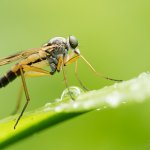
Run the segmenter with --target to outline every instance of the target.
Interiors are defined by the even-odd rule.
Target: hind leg
[[[18,111],[20,107],[23,93],[23,85],[21,83],[20,87],[17,101],[16,107],[14,111],[13,110],[12,115],[16,114]]]

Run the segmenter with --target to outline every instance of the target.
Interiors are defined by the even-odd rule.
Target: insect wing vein
[[[47,50],[51,51],[56,47],[52,46],[46,46],[48,47],[43,47],[39,48],[31,49],[24,51],[19,52],[13,55],[0,59],[0,66],[8,64],[18,60],[21,59],[28,57],[30,55],[38,53],[41,49],[41,51],[46,51]]]

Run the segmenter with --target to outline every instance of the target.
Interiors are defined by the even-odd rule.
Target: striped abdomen
[[[4,87],[10,82],[14,80],[17,76],[14,72],[10,70],[10,71],[7,72],[5,76],[4,74],[4,76],[0,78],[0,88]]]
[[[42,56],[44,57],[41,56],[41,58],[38,54],[34,54],[30,56],[27,58],[22,60],[18,63],[14,65],[11,69],[11,70],[8,71],[5,75],[0,78],[0,88],[5,87],[7,85],[16,78],[20,75],[20,65],[27,65],[31,66],[33,65],[37,65],[37,67],[40,67],[40,64],[46,60],[46,57]],[[45,66],[45,63],[44,64]]]

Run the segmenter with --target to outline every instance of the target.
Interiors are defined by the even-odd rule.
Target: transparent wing
[[[37,48],[33,49],[25,50],[27,51],[22,51],[10,56],[0,59],[0,66],[5,65],[18,60],[21,59],[28,57],[28,56],[39,52],[40,51],[47,51],[45,50],[52,51],[54,48],[54,46],[47,46],[45,47]]]

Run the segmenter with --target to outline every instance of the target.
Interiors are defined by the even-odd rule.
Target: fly
[[[0,88],[4,87],[7,85],[19,76],[21,76],[22,81],[22,85],[23,85],[21,89],[24,89],[25,94],[26,98],[26,102],[14,126],[14,130],[15,129],[29,103],[30,99],[28,91],[26,84],[25,77],[45,76],[47,75],[49,76],[54,75],[55,72],[59,72],[62,70],[64,77],[65,84],[69,91],[68,85],[65,73],[64,66],[68,65],[74,62],[76,63],[75,68],[75,73],[78,80],[81,85],[85,90],[86,88],[82,83],[77,74],[77,59],[82,58],[87,65],[91,68],[94,73],[106,79],[116,81],[121,81],[123,80],[118,80],[103,76],[103,75],[97,72],[96,71],[88,61],[80,54],[80,50],[76,47],[78,47],[78,42],[75,36],[69,36],[68,38],[58,37],[53,38],[48,41],[48,43],[47,43],[40,48],[32,49],[20,52],[14,55],[1,59],[0,60],[0,66],[5,65],[11,63],[15,61],[19,61],[15,65],[11,67],[11,68],[5,75],[0,78]],[[46,66],[50,66],[50,71],[48,71],[41,68],[45,67]],[[70,96],[73,100],[73,98],[70,91]],[[19,106],[19,104],[16,110],[17,111]],[[68,51],[71,50],[69,54]]]

